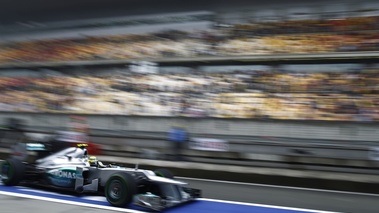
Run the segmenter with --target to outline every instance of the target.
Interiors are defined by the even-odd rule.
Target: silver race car
[[[80,145],[77,147],[68,147],[58,152],[47,155],[45,154],[39,154],[45,151],[44,145],[36,143],[32,144],[19,143],[13,147],[11,156],[1,165],[1,175],[3,184],[9,186],[23,184],[46,187],[61,190],[66,190],[80,193],[103,194],[112,206],[123,207],[132,204],[157,211],[191,201],[201,196],[201,190],[185,187],[186,183],[174,179],[170,171],[165,169],[158,169],[154,171],[139,169],[137,165],[135,168],[127,168],[114,165],[105,165],[92,156],[88,156],[85,144]]]

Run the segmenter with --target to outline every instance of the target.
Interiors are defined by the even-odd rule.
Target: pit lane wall
[[[187,128],[190,133],[204,135],[219,135],[245,137],[257,136],[262,137],[278,137],[285,138],[304,139],[348,141],[354,141],[377,142],[379,137],[379,123],[347,122],[315,121],[264,120],[232,119],[205,118],[173,117],[155,117],[133,116],[111,115],[80,115],[85,117],[91,129],[96,129],[114,131],[158,132],[163,133],[167,132],[172,125],[179,124]],[[4,112],[0,114],[0,123],[4,125],[8,118],[17,118],[25,121],[28,126],[35,127],[60,129],[68,127],[69,119],[69,115],[64,114],[26,113]]]
[[[157,117],[106,115],[80,115],[86,117],[91,130],[91,137],[94,142],[102,145],[105,155],[124,157],[138,157],[142,154],[152,158],[158,158],[171,152],[170,145],[166,139],[166,134],[172,125],[179,124],[187,128],[192,137],[209,138],[215,138],[228,141],[229,145],[227,151],[221,152],[185,149],[184,155],[204,162],[210,156],[217,164],[227,159],[229,164],[244,165],[260,165],[264,162],[311,164],[368,168],[379,168],[378,161],[370,158],[371,148],[379,146],[379,124],[375,123],[341,122],[304,121],[272,120],[253,120],[237,119]],[[10,118],[17,118],[25,121],[31,129],[42,129],[46,132],[67,128],[71,115],[63,114],[29,113],[18,113],[8,112],[0,114],[0,121],[3,125]]]

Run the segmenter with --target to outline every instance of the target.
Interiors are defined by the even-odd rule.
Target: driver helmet
[[[98,161],[96,157],[97,156],[90,156],[88,160],[88,162],[90,165],[91,166],[98,166]]]

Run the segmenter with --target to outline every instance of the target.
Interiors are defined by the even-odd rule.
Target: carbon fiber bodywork
[[[88,159],[87,151],[85,147],[70,147],[31,162],[26,161],[31,151],[25,144],[17,144],[13,150],[13,154],[10,158],[12,162],[16,160],[24,165],[24,169],[22,177],[21,183],[32,185],[48,187],[49,188],[80,193],[100,194],[106,196],[108,201],[113,205],[118,206],[122,206],[132,204],[157,211],[191,201],[201,196],[201,190],[185,187],[186,183],[170,178],[159,176],[154,171],[135,168],[122,167],[115,165],[103,165],[100,161],[94,165],[90,165]],[[132,196],[129,201],[120,204],[111,202],[113,194],[117,198],[117,193],[121,194],[130,193],[126,196]],[[109,180],[118,175],[130,177],[128,180],[120,179],[121,182],[127,182],[127,187],[121,184],[116,186],[110,185]],[[11,164],[3,164],[1,173],[3,179],[7,180]],[[31,152],[39,152],[34,150]],[[106,190],[107,187],[111,189]]]

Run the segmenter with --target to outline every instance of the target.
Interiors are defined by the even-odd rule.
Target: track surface
[[[216,199],[262,204],[283,206],[300,208],[313,209],[328,211],[352,213],[379,213],[379,195],[342,192],[322,190],[316,190],[299,188],[274,186],[255,184],[238,184],[231,182],[219,182],[199,180],[183,179],[187,182],[196,187],[203,189],[203,196],[207,198]]]
[[[379,208],[379,196],[377,195],[351,193],[328,191],[314,190],[274,186],[247,184],[224,182],[217,182],[210,180],[183,179],[194,187],[202,189],[206,198],[226,200],[261,204],[290,207],[305,209],[312,209],[337,212],[377,213]],[[45,201],[8,196],[0,195],[0,213],[27,212],[55,212],[59,213],[80,212],[86,213],[87,212],[105,213],[116,212],[112,210],[91,208]],[[195,205],[180,207],[180,212],[201,212],[201,210],[197,211]],[[268,211],[263,208],[259,207],[254,207],[255,212],[293,212],[288,210]],[[228,208],[228,205],[221,204],[222,209]],[[207,208],[213,208],[208,202]],[[175,211],[166,211],[168,213]],[[229,212],[236,212],[232,210]]]

